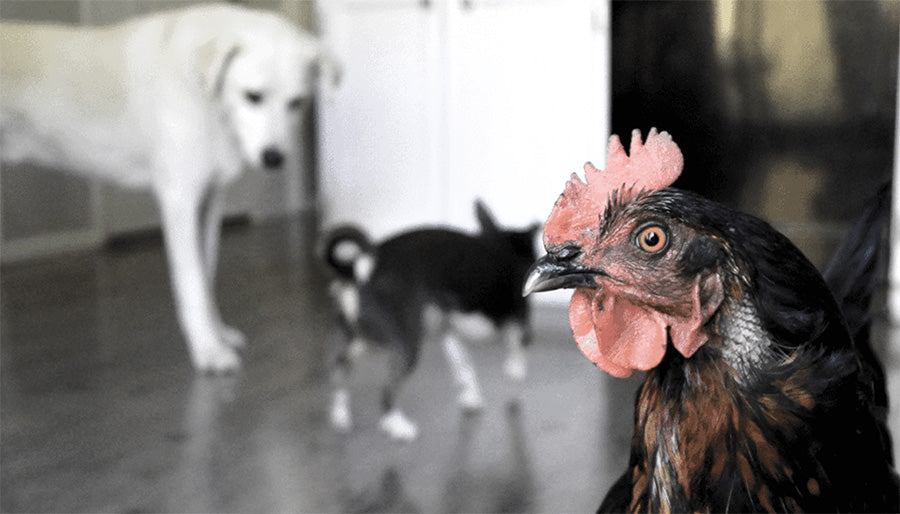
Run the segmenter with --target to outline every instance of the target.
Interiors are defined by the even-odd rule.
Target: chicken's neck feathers
[[[719,325],[718,330],[721,335],[722,355],[725,360],[737,373],[738,380],[743,383],[749,378],[755,375],[765,365],[772,362],[774,350],[777,346],[763,326],[753,302],[747,296],[733,300],[727,305],[723,307],[723,314],[718,321]]]

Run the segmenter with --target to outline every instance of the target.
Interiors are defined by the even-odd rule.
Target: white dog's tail
[[[336,228],[327,233],[323,240],[322,248],[324,260],[337,274],[341,279],[360,284],[367,281],[374,264],[373,246],[368,236],[359,228],[349,225],[345,225]]]

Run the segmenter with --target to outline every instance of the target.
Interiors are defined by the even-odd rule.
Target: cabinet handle
[[[474,1],[472,0],[460,0],[460,5],[462,9],[462,10],[466,11],[471,10],[474,5]]]
[[[420,6],[424,9],[429,9],[431,6],[431,1],[429,0],[420,0]]]

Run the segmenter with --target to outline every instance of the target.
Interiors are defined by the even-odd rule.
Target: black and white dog
[[[417,426],[404,415],[395,403],[396,393],[416,364],[426,327],[426,310],[433,306],[441,314],[438,326],[445,351],[460,389],[459,402],[463,409],[478,410],[483,402],[474,367],[452,321],[456,313],[483,315],[504,334],[508,347],[504,370],[509,378],[522,380],[527,372],[523,347],[530,340],[529,307],[521,293],[523,282],[534,256],[534,238],[539,224],[522,231],[501,230],[483,204],[478,201],[475,206],[482,233],[474,235],[439,228],[426,228],[405,232],[374,246],[362,231],[352,226],[344,226],[331,231],[323,241],[324,258],[337,275],[331,287],[349,335],[336,360],[333,375],[335,387],[331,410],[331,422],[338,430],[350,430],[352,426],[347,378],[353,358],[366,343],[386,348],[390,356],[389,378],[383,390],[381,428],[397,440],[413,440],[417,435]]]

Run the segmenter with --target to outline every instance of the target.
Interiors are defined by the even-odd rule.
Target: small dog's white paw
[[[220,326],[219,333],[224,344],[231,348],[242,349],[246,347],[246,336],[239,330],[233,327],[224,324]]]
[[[362,339],[358,338],[354,338],[351,342],[349,346],[347,351],[350,359],[356,361],[360,359],[368,350],[368,346],[366,342]]]
[[[411,421],[400,411],[395,409],[383,416],[380,423],[381,429],[388,433],[391,438],[395,440],[406,442],[416,439],[418,432],[417,426]]]
[[[523,381],[527,375],[527,361],[523,354],[514,354],[508,356],[504,364],[504,373],[507,378],[516,381]]]
[[[225,374],[234,372],[240,369],[241,365],[241,359],[236,350],[228,346],[221,344],[212,344],[203,346],[199,348],[192,348],[191,355],[195,368],[199,371],[211,374]]]
[[[483,398],[479,391],[474,388],[467,388],[459,395],[458,402],[461,408],[466,411],[477,411],[483,408],[484,403]]]
[[[336,391],[332,404],[330,415],[331,425],[337,430],[341,432],[351,432],[353,424],[351,412],[349,406],[349,397],[346,391]]]

